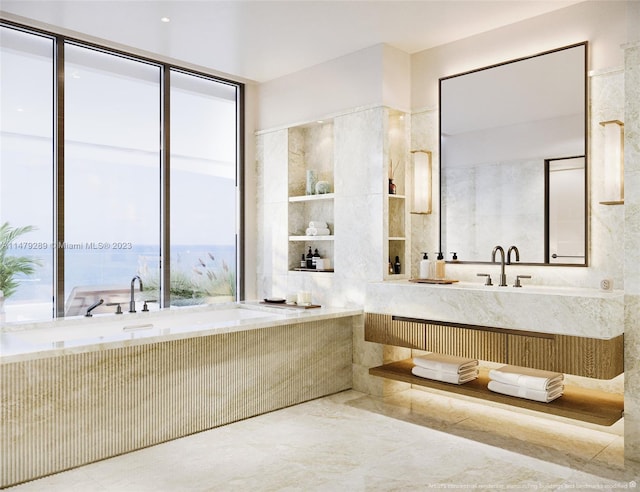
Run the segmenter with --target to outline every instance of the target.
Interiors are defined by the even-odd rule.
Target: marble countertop
[[[481,283],[464,282],[442,285],[415,283],[403,280],[370,283],[367,288],[365,311],[439,321],[527,331],[605,339],[614,338],[624,332],[624,292],[619,290],[610,291],[582,288],[536,286],[511,287],[485,286]]]
[[[91,318],[77,317],[70,319],[60,319],[37,323],[5,324],[0,335],[0,363],[9,363],[27,360],[161,342],[165,341],[268,328],[278,326],[361,315],[362,309],[324,307],[305,309],[276,305],[272,306],[261,304],[257,301],[246,301],[225,306],[213,306],[185,308],[174,308],[155,312],[117,315],[113,314],[97,315]]]

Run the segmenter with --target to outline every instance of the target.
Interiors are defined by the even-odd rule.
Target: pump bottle
[[[435,278],[439,280],[445,279],[445,262],[444,257],[442,252],[438,252],[437,261],[436,259],[435,266]]]
[[[428,258],[428,253],[423,252],[423,257],[419,264],[419,279],[426,279],[431,278],[431,262]]]

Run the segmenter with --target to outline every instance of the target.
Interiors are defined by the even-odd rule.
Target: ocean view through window
[[[54,317],[83,315],[94,301],[105,300],[93,313],[115,313],[115,302],[128,309],[131,279],[135,276],[142,278],[143,292],[136,283],[136,299],[155,301],[149,309],[236,300],[243,295],[240,288],[241,158],[240,135],[242,90],[241,84],[148,59],[4,22],[0,28],[2,37],[2,101],[0,183],[0,224],[34,229],[6,245],[6,257],[34,260],[38,266],[30,274],[17,274],[18,287],[5,303],[5,321],[36,321]],[[42,103],[36,114],[29,106],[8,116],[10,108],[22,105],[23,100]],[[32,128],[21,122],[27,114]]]

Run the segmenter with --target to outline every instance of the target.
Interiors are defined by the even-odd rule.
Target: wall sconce
[[[604,168],[605,200],[599,203],[606,205],[611,205],[624,204],[624,123],[618,120],[612,120],[599,123],[604,127]]]
[[[413,154],[412,177],[413,188],[411,210],[411,214],[431,214],[432,210],[432,152],[425,150],[416,150],[410,152]]]

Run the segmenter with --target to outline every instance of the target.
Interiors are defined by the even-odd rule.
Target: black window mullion
[[[162,143],[161,168],[161,235],[161,266],[160,270],[161,280],[161,307],[168,307],[171,301],[170,280],[170,201],[170,69],[165,64],[162,68],[161,110],[161,139]]]
[[[55,152],[54,165],[54,184],[53,196],[55,202],[53,208],[54,232],[54,249],[53,247],[54,263],[54,317],[64,317],[65,309],[65,299],[64,260],[65,222],[64,217],[65,211],[64,188],[65,178],[64,115],[65,87],[64,48],[65,44],[63,38],[55,37],[55,55],[54,64],[55,70],[54,93],[55,102],[54,115]]]

